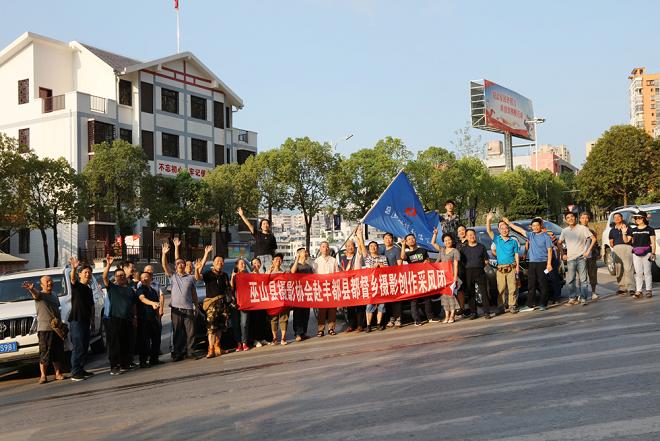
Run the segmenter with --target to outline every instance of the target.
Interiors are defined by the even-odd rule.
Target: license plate
[[[17,342],[8,342],[6,343],[0,343],[0,353],[4,353],[17,352],[18,350]]]

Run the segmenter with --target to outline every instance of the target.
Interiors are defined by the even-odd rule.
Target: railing
[[[42,98],[42,113],[50,113],[54,111],[61,110],[65,108],[65,95],[54,96],[50,97]]]
[[[238,135],[238,141],[241,142],[248,143],[248,133],[246,132],[240,131]]]
[[[94,112],[102,113],[106,113],[107,101],[106,99],[101,97],[90,95],[90,110]]]

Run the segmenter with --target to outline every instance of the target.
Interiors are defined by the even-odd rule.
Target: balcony
[[[102,113],[106,113],[107,107],[107,99],[101,97],[90,95],[90,110],[93,112]]]
[[[225,130],[226,136],[226,145],[233,145],[239,148],[245,148],[256,151],[257,147],[257,133],[252,131],[234,128],[230,128]]]
[[[42,113],[50,113],[54,111],[63,110],[65,107],[65,95],[59,95],[55,96],[42,98]]]

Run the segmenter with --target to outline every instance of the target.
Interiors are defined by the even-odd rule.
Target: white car
[[[53,281],[53,292],[59,296],[61,316],[66,323],[71,307],[70,267],[58,267],[54,268],[26,271],[0,276],[0,365],[14,365],[37,361],[39,354],[35,303],[30,294],[21,286],[24,281],[33,282],[38,290],[40,276],[49,275]],[[105,352],[105,339],[102,320],[102,313],[105,293],[99,284],[100,271],[95,271],[91,283],[95,305],[95,319],[90,340],[92,350],[97,353]],[[65,349],[70,350],[72,346],[68,338],[65,344]]]
[[[641,210],[647,212],[649,225],[656,231],[656,264],[652,266],[653,272],[653,280],[656,281],[660,280],[660,267],[657,266],[660,261],[660,203],[644,205],[634,205],[621,207],[612,211],[608,218],[608,223],[602,234],[601,244],[602,256],[610,274],[615,275],[615,268],[609,241],[609,233],[614,224],[613,217],[616,214],[621,214],[625,223],[630,226],[634,225],[632,218],[633,214]]]

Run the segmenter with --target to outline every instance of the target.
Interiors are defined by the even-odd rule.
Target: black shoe
[[[485,313],[484,316],[485,319],[490,319],[492,318],[490,313]]]
[[[184,356],[183,356],[177,355],[179,356],[172,356],[172,361],[175,362],[179,362],[184,360]]]
[[[111,368],[110,375],[116,376],[114,375],[120,375],[122,372],[120,368],[121,367],[116,366]]]
[[[151,366],[155,366],[163,363],[158,359],[151,359],[149,363]]]
[[[515,307],[510,308],[510,310],[509,310],[511,314],[517,314],[518,312],[518,308],[514,306]]]
[[[384,331],[386,329],[386,325],[384,325],[380,324],[379,326],[378,324],[378,330],[380,331]]]
[[[82,373],[85,378],[89,378],[94,376],[95,374],[92,372],[88,372],[90,371],[83,370],[83,372]]]
[[[184,359],[189,360],[198,360],[204,357],[201,356],[196,354],[189,354],[185,356]]]
[[[151,366],[146,362],[140,362],[139,366],[141,369],[148,368]]]
[[[365,329],[365,332],[370,333],[372,330],[371,325],[367,325]]]
[[[73,375],[70,377],[72,381],[76,382],[81,381],[88,379],[81,373]]]
[[[479,317],[478,314],[473,314],[469,316],[470,321],[471,320],[474,320],[478,318]]]

